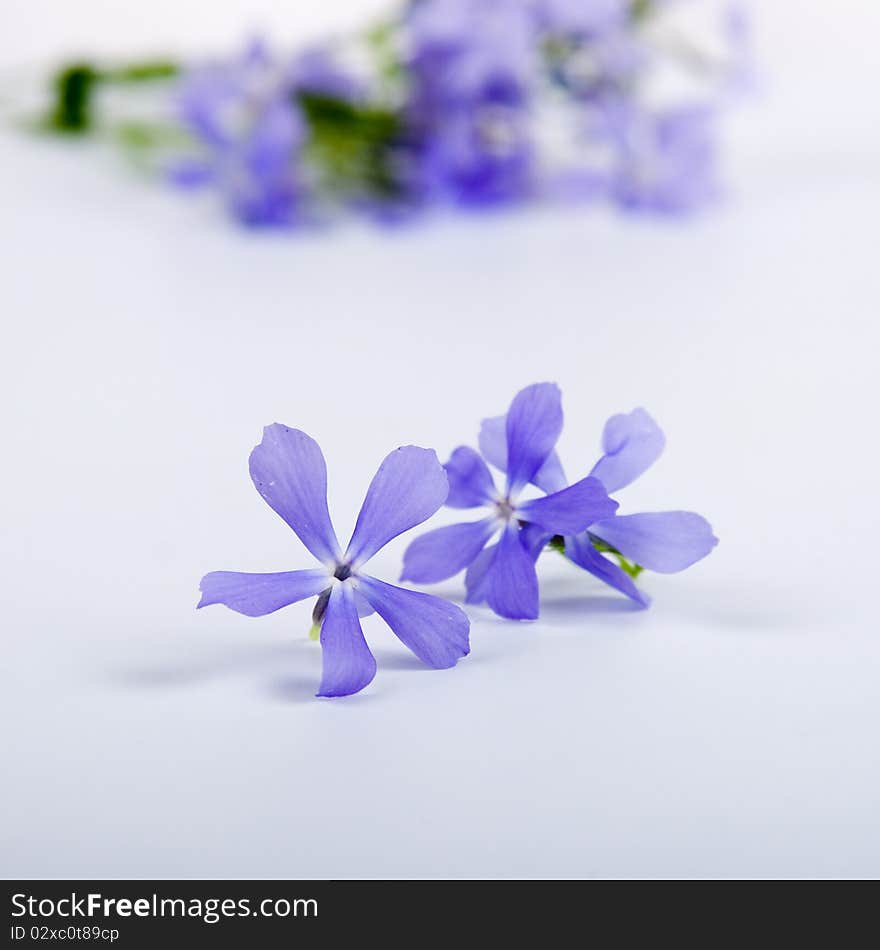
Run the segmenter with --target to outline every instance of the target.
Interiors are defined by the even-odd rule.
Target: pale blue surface
[[[753,119],[751,144],[737,155],[738,198],[721,214],[679,229],[593,216],[541,213],[381,235],[358,229],[309,240],[261,240],[229,230],[211,214],[134,181],[114,161],[4,138],[2,422],[3,625],[0,872],[22,876],[877,876],[880,872],[880,659],[876,599],[878,347],[876,221],[880,200],[878,123],[848,128],[850,112],[827,111],[828,135],[815,138],[815,104]],[[710,557],[682,575],[645,579],[654,604],[644,612],[556,558],[542,562],[542,621],[512,624],[473,609],[473,653],[452,671],[424,671],[376,617],[363,621],[380,669],[366,692],[344,702],[313,700],[321,669],[306,603],[254,621],[218,608],[196,612],[198,577],[221,564],[257,572],[299,566],[299,543],[253,491],[245,461],[264,424],[277,418],[317,436],[329,462],[331,507],[338,524],[353,523],[369,480],[390,444],[433,444],[442,458],[525,382],[554,378],[563,386],[569,420],[559,448],[569,469],[595,461],[598,431],[609,414],[645,404],[667,432],[666,454],[626,493],[627,511],[685,507],[707,514],[722,542]],[[393,577],[408,535],[375,558],[376,574]],[[799,55],[804,78],[827,38],[818,29]],[[857,69],[822,76],[843,94]]]

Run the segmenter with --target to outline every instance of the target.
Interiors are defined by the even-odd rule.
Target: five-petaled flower
[[[676,573],[689,567],[709,554],[718,542],[708,521],[695,512],[676,510],[611,516],[597,521],[586,530],[573,535],[562,532],[556,540],[547,532],[532,528],[526,536],[535,558],[551,540],[574,563],[643,606],[649,605],[649,597],[634,584],[634,575],[644,568],[660,573]],[[605,424],[602,441],[603,454],[590,471],[591,476],[600,480],[609,493],[614,493],[632,483],[658,459],[665,446],[665,436],[653,418],[641,407],[629,413],[613,415]],[[479,443],[484,455],[492,464],[504,470],[503,437],[507,418],[501,416],[483,420]],[[558,458],[554,453],[532,482],[546,492],[557,492],[565,488],[567,481]],[[616,563],[604,554],[627,559],[633,564]]]
[[[515,396],[501,425],[485,426],[479,435],[482,455],[464,445],[455,450],[446,465],[450,488],[447,506],[454,508],[488,507],[492,513],[482,520],[438,528],[415,539],[406,550],[401,578],[425,584],[443,580],[466,568],[467,603],[486,602],[499,615],[513,619],[533,619],[538,616],[539,596],[535,560],[540,550],[534,547],[533,536],[576,536],[595,522],[612,517],[617,507],[598,478],[589,476],[567,487],[554,449],[563,425],[560,388],[550,382],[529,385]],[[499,493],[483,456],[507,473],[505,489]],[[530,481],[549,494],[525,500],[519,497]],[[488,542],[500,531],[499,542],[487,548]],[[561,489],[548,487],[562,478]]]
[[[318,597],[313,617],[319,626],[324,666],[318,696],[343,696],[358,692],[373,680],[377,664],[364,638],[358,617],[377,612],[412,653],[432,668],[449,668],[469,652],[469,619],[460,608],[437,597],[393,586],[362,572],[367,561],[395,537],[426,520],[445,503],[449,487],[447,477],[433,450],[412,446],[399,447],[385,458],[369,487],[349,544],[343,554],[327,510],[327,466],[317,442],[301,431],[275,423],[264,429],[263,440],[250,455],[250,473],[258,491],[270,506],[289,525],[322,566],[317,569],[265,574],[213,572],[202,578],[200,607],[219,603],[248,616],[261,616],[314,595]]]

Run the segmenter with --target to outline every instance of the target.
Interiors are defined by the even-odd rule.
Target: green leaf
[[[392,110],[381,106],[355,103],[341,98],[315,93],[301,93],[296,97],[308,124],[310,134],[308,148],[310,158],[325,174],[328,187],[338,190],[368,193],[390,198],[400,191],[393,172],[393,148],[399,138],[401,124],[398,115]]]
[[[92,111],[94,90],[100,74],[93,66],[87,63],[69,64],[59,70],[53,78],[54,103],[45,121],[45,126],[52,131],[64,134],[87,134],[93,125],[93,116]]]
[[[406,74],[403,64],[400,60],[395,41],[398,31],[398,25],[393,21],[385,21],[376,24],[365,33],[366,45],[372,54],[378,75],[387,82],[394,82],[399,80]]]
[[[115,124],[112,128],[112,132],[119,144],[126,148],[136,150],[147,150],[165,147],[183,147],[191,141],[185,131],[173,125],[153,122],[133,121],[126,121]]]
[[[654,0],[632,0],[629,11],[631,19],[636,22],[642,21],[654,12]]]
[[[159,80],[165,80],[176,77],[180,72],[180,67],[171,60],[157,60],[132,63],[115,69],[103,71],[101,75],[103,81],[115,83],[132,83],[151,82]]]

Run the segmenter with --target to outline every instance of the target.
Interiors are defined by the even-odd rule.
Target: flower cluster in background
[[[673,24],[678,8],[698,5],[677,0],[410,0],[397,15],[357,36],[284,55],[257,41],[234,58],[203,64],[147,63],[110,71],[83,64],[67,68],[59,77],[48,125],[59,131],[86,132],[100,125],[93,115],[96,89],[158,79],[168,108],[162,123],[127,122],[121,127],[127,144],[150,153],[154,164],[178,186],[213,190],[237,220],[250,226],[308,226],[354,210],[392,221],[436,206],[484,207],[538,200],[607,200],[623,208],[670,213],[694,210],[717,195],[716,128],[720,114],[740,84],[748,62],[743,17],[735,6],[719,10],[717,49],[706,53]]]
[[[554,383],[536,383],[518,392],[505,415],[484,420],[479,435],[480,452],[461,445],[442,467],[433,450],[407,445],[388,454],[370,485],[351,538],[343,552],[327,510],[327,468],[318,444],[303,432],[277,424],[265,427],[263,439],[250,456],[250,475],[260,495],[290,527],[321,566],[315,569],[259,574],[217,571],[202,577],[200,607],[221,603],[245,616],[261,616],[314,596],[312,636],[321,642],[324,668],[318,696],[335,697],[359,692],[374,679],[377,664],[363,636],[359,619],[376,612],[419,659],[435,669],[450,668],[470,652],[468,617],[459,607],[435,596],[390,585],[364,572],[365,564],[392,539],[429,519],[443,504],[455,509],[487,508],[481,520],[437,528],[415,539],[406,550],[401,580],[429,583],[451,578],[465,569],[466,603],[488,605],[497,615],[514,620],[536,620],[540,609],[536,562],[544,550],[559,551],[574,564],[646,607],[649,601],[633,582],[646,567],[666,574],[681,571],[709,554],[717,543],[709,523],[697,513],[682,511],[617,515],[618,503],[607,494],[629,485],[658,459],[666,443],[662,431],[643,409],[609,418],[603,433],[603,454],[587,476],[569,485],[555,447],[564,425],[560,391]],[[504,489],[498,490],[486,461],[505,474]]]

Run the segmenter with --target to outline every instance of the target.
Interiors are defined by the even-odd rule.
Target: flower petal
[[[321,684],[317,696],[336,697],[354,694],[369,684],[376,674],[376,662],[365,640],[360,626],[353,588],[348,584],[336,584],[332,590],[322,623],[320,636],[323,663]]]
[[[452,454],[444,467],[449,481],[449,494],[446,500],[446,506],[453,508],[471,508],[485,505],[492,502],[496,495],[496,491],[493,478],[483,458],[474,450],[466,446],[459,446]]]
[[[262,441],[251,453],[249,463],[251,476],[258,491],[274,511],[279,514],[297,535],[308,550],[322,563],[332,563],[339,558],[339,545],[330,518],[327,505],[327,473],[325,460],[317,443],[305,433],[277,423],[264,428]]]
[[[538,583],[534,559],[521,541],[519,529],[511,523],[505,530],[496,548],[495,554],[486,576],[486,600],[494,612],[509,619],[536,619],[538,615]]]
[[[497,543],[486,548],[479,554],[468,568],[465,574],[466,597],[465,602],[469,604],[480,604],[486,602],[487,592],[487,578],[489,569],[494,560],[498,547]]]
[[[521,514],[527,522],[536,524],[553,534],[576,534],[595,522],[612,516],[618,507],[618,503],[609,498],[601,481],[592,477],[586,477],[561,491],[522,503],[517,506],[517,515]]]
[[[202,578],[200,585],[202,595],[197,608],[220,603],[244,615],[253,617],[266,615],[288,605],[318,594],[330,585],[330,578],[325,570],[315,569],[289,572],[269,573],[244,573],[220,571],[209,573]]]
[[[650,598],[636,586],[632,578],[619,566],[595,549],[587,532],[583,532],[577,535],[565,538],[565,553],[570,560],[599,579],[627,596],[644,607],[650,605]]]
[[[469,653],[469,621],[466,614],[457,606],[438,597],[397,587],[361,574],[359,587],[362,593],[401,641],[420,659],[433,668],[440,669],[452,667],[461,658]]]
[[[706,519],[696,513],[683,511],[671,511],[617,516],[591,525],[591,532],[618,550],[627,558],[642,566],[660,573],[673,573],[683,570],[709,554],[718,541]]]
[[[362,619],[375,613],[374,609],[364,597],[360,593],[356,588],[354,591],[354,598],[357,611],[358,617]]]
[[[556,532],[549,532],[538,524],[527,523],[521,526],[520,535],[520,540],[523,545],[535,561],[538,558],[548,543]]]
[[[506,414],[484,419],[481,424],[478,440],[479,449],[485,459],[499,471],[506,473],[507,465]]]
[[[631,483],[652,465],[662,453],[665,445],[665,436],[651,416],[643,408],[638,408],[627,414],[620,414],[610,417],[605,425],[602,438],[604,454],[589,473],[601,480],[609,493],[613,493]]]
[[[515,491],[530,482],[545,463],[561,433],[563,422],[561,403],[561,392],[555,383],[539,383],[526,387],[515,396],[506,417],[507,467],[507,482],[508,492]]]
[[[448,481],[446,473],[433,450],[412,446],[405,446],[392,451],[381,464],[369,487],[347,550],[346,559],[349,563],[363,564],[393,538],[426,520],[442,506],[448,494]]]
[[[399,580],[409,580],[418,583],[432,583],[450,578],[471,564],[483,549],[486,543],[498,529],[499,521],[492,517],[475,522],[451,525],[438,528],[416,538],[409,546],[404,554],[404,566]]]
[[[567,479],[558,455],[555,449],[550,452],[543,464],[531,479],[532,483],[541,490],[549,494],[563,489],[567,484]]]
[[[507,472],[507,452],[506,415],[483,419],[478,440],[480,450],[487,461],[501,471]],[[532,478],[532,483],[547,493],[558,491],[566,486],[567,480],[558,455],[554,449],[549,454],[544,462]]]

